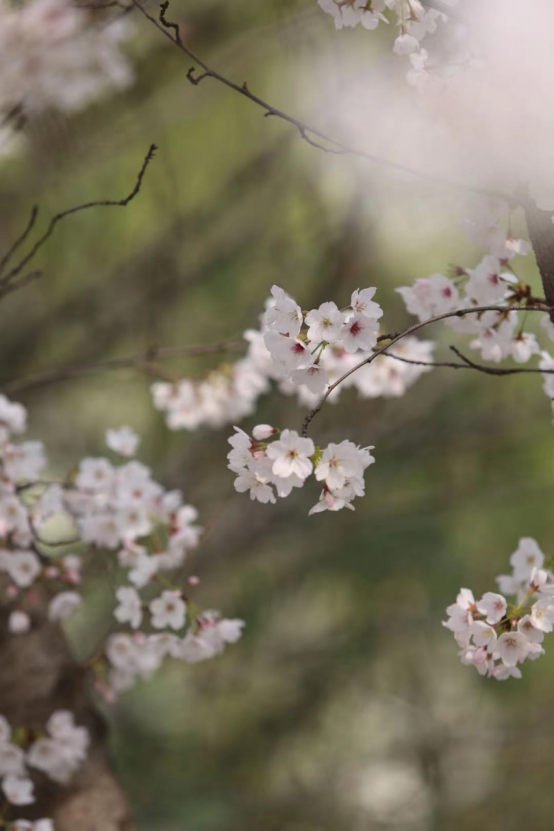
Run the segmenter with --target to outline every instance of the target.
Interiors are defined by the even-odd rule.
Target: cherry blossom
[[[37,739],[31,746],[27,754],[27,762],[30,766],[42,771],[55,781],[65,784],[82,764],[86,757],[91,737],[85,727],[75,726],[73,714],[67,710],[55,711],[46,724],[47,737]]]
[[[12,551],[7,553],[4,563],[4,567],[10,577],[17,586],[25,588],[30,586],[41,571],[41,565],[37,555],[30,551]]]
[[[109,448],[119,455],[127,457],[134,456],[137,450],[140,440],[139,436],[126,425],[116,430],[112,429],[106,431],[106,443]]]
[[[379,327],[376,320],[369,318],[365,315],[360,313],[355,313],[343,326],[341,330],[341,343],[344,349],[350,353],[355,353],[358,349],[368,351],[372,350],[377,341],[377,335]]]
[[[19,610],[15,610],[10,613],[8,621],[8,628],[11,633],[16,634],[22,634],[28,632],[31,627],[31,620],[29,616],[25,611]]]
[[[109,92],[124,89],[132,83],[133,78],[130,66],[121,51],[120,44],[132,31],[123,19],[99,22],[84,7],[80,8],[66,0],[33,0],[21,6],[3,6],[0,15],[0,104],[6,117],[16,106],[27,116],[50,110],[73,112],[81,109]],[[12,142],[13,132],[7,123],[2,136],[2,150],[19,146]]]
[[[418,317],[420,321],[456,310],[459,306],[459,293],[453,282],[448,278],[440,274],[434,274],[429,277],[416,280],[413,287],[402,287],[395,290],[402,296],[408,311]]]
[[[34,787],[31,780],[22,778],[9,774],[2,780],[2,789],[6,798],[11,805],[22,806],[31,804],[35,801],[34,796]]]
[[[318,481],[325,481],[329,489],[333,491],[342,488],[348,481],[363,478],[363,472],[368,465],[375,461],[368,451],[374,448],[359,449],[351,442],[346,440],[338,444],[332,443],[324,450],[316,470],[315,476]]]
[[[58,621],[63,620],[72,615],[75,610],[81,605],[82,601],[81,595],[74,591],[65,591],[57,594],[50,602],[48,610],[48,616],[51,621]]]
[[[448,620],[442,624],[451,631],[461,649],[459,656],[464,665],[474,666],[480,674],[500,680],[506,680],[512,677],[521,678],[521,673],[517,665],[527,660],[535,660],[544,654],[543,644],[544,634],[554,631],[554,573],[541,567],[547,559],[533,538],[525,537],[520,540],[518,547],[510,559],[513,569],[512,575],[501,575],[497,580],[507,593],[516,595],[516,603],[510,605],[502,595],[492,592],[485,593],[481,599],[475,601],[473,593],[465,588],[461,590],[455,603],[447,608]]]
[[[182,629],[185,623],[186,605],[182,599],[179,592],[167,590],[149,604],[149,608],[152,616],[151,621],[153,627],[160,629],[168,627],[178,630]]]
[[[526,636],[518,632],[505,632],[499,637],[495,647],[495,652],[505,665],[509,667],[515,666],[518,662],[523,662],[529,653],[529,642]]]
[[[477,611],[484,615],[487,623],[492,624],[498,623],[504,616],[507,606],[507,602],[503,596],[492,592],[487,592],[476,605]]]
[[[279,439],[270,444],[267,450],[267,457],[273,461],[272,470],[275,475],[281,478],[286,478],[294,474],[301,479],[306,479],[311,473],[313,469],[313,463],[310,458],[315,453],[315,447],[312,439],[300,437],[296,431],[286,429],[282,431]]]
[[[250,492],[251,499],[267,504],[276,502],[275,492],[281,498],[288,497],[295,488],[301,488],[313,472],[323,487],[319,502],[308,513],[313,514],[328,510],[337,511],[345,507],[353,510],[351,503],[357,496],[363,496],[365,491],[364,470],[375,461],[370,452],[373,448],[361,448],[346,440],[338,444],[331,444],[325,449],[316,447],[311,439],[300,437],[296,431],[288,430],[279,431],[273,428],[273,436],[280,435],[270,443],[253,440],[242,430],[235,428],[236,432],[229,440],[233,448],[228,455],[229,467],[237,476],[234,485],[239,493]]]
[[[114,617],[121,623],[128,622],[133,629],[137,629],[141,624],[143,616],[142,609],[142,603],[138,592],[132,587],[123,586],[117,589],[116,594],[119,604],[114,612]]]
[[[340,311],[334,302],[327,302],[320,305],[317,310],[312,310],[306,315],[305,322],[308,327],[307,335],[309,340],[314,343],[319,343],[322,341],[329,343],[333,343],[339,340],[342,326],[344,322],[345,317],[344,313]]]
[[[302,311],[296,302],[285,293],[284,290],[277,286],[273,286],[271,290],[274,302],[267,310],[264,316],[264,322],[266,327],[270,330],[275,331],[294,339],[300,332],[303,321]]]

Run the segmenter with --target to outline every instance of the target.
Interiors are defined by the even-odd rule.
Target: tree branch
[[[35,243],[27,254],[9,271],[0,279],[0,297],[12,290],[14,281],[52,235],[58,223],[70,215],[96,207],[126,207],[139,193],[147,167],[153,158],[157,147],[153,143],[149,149],[143,162],[134,187],[127,196],[119,200],[99,200],[86,203],[70,208],[55,215],[51,220],[45,232]],[[33,209],[30,222],[22,235],[12,246],[2,260],[2,264],[7,263],[15,251],[25,240],[35,224],[38,209]]]
[[[168,39],[188,57],[196,63],[202,70],[201,74],[196,74],[197,70],[193,67],[188,69],[187,78],[192,85],[197,86],[205,79],[212,78],[251,101],[263,110],[265,117],[274,117],[290,124],[297,129],[302,139],[312,146],[324,152],[339,155],[350,155],[362,158],[373,163],[416,177],[447,189],[459,190],[505,201],[512,206],[517,203],[513,196],[494,190],[470,185],[464,182],[451,181],[369,153],[333,137],[274,106],[267,101],[251,92],[247,83],[237,84],[210,66],[190,49],[182,40],[178,23],[167,20],[165,15],[169,7],[169,0],[165,0],[160,7],[159,21],[155,19],[137,0],[132,0],[133,5]]]
[[[449,348],[462,360],[462,363],[450,362],[428,362],[409,359],[402,356],[386,352],[380,352],[384,357],[388,357],[407,364],[431,368],[472,369],[489,375],[498,376],[506,376],[520,374],[538,374],[545,375],[554,374],[554,369],[546,369],[522,367],[508,368],[502,368],[494,367],[477,363],[468,358],[455,347],[451,345]]]
[[[230,341],[211,344],[203,344],[180,347],[173,347],[163,348],[153,347],[132,356],[112,359],[103,362],[71,365],[36,374],[9,382],[0,388],[3,393],[10,395],[19,394],[23,392],[57,383],[77,377],[151,364],[158,360],[165,360],[178,357],[194,357],[213,354],[234,352],[238,353],[243,351],[244,343]]]
[[[36,280],[41,278],[44,273],[40,270],[35,270],[21,277],[15,282],[11,282],[5,285],[0,282],[0,299],[12,293],[25,287]]]
[[[379,341],[390,337],[390,343],[377,350],[369,357],[365,359],[351,369],[329,386],[319,402],[303,420],[301,436],[307,436],[309,426],[314,417],[319,413],[323,405],[331,393],[347,378],[363,366],[371,363],[379,356],[401,339],[433,323],[456,317],[463,317],[469,314],[479,314],[489,311],[505,312],[510,311],[537,311],[552,313],[553,307],[541,304],[532,306],[485,306],[459,310],[441,315],[412,325],[400,333],[393,336],[380,336]]]
[[[462,353],[454,346],[449,347],[464,363],[458,366],[465,366],[493,376],[506,376],[520,374],[538,374],[545,375],[554,374],[554,370],[549,369],[531,368],[525,367],[503,368],[489,366],[477,363],[470,359]]]
[[[39,209],[36,204],[32,209],[28,223],[25,229],[18,239],[17,238],[0,261],[0,275],[16,251],[24,242],[31,232],[38,216]]]

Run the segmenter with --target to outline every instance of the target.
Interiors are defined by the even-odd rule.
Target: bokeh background
[[[321,445],[344,438],[376,446],[377,464],[366,472],[367,494],[352,512],[306,516],[318,493],[307,488],[275,506],[262,506],[235,493],[225,459],[229,430],[170,433],[151,404],[149,376],[137,369],[99,373],[25,391],[17,397],[30,409],[31,436],[47,442],[51,472],[63,471],[84,456],[102,454],[104,429],[127,423],[142,434],[141,457],[168,486],[182,488],[211,530],[203,546],[187,561],[185,575],[199,574],[198,604],[247,621],[244,639],[219,659],[195,666],[169,665],[106,711],[112,726],[113,759],[144,831],[466,831],[552,828],[554,745],[552,739],[554,659],[551,655],[524,667],[524,680],[495,683],[460,665],[452,637],[439,624],[461,585],[491,591],[521,536],[535,536],[546,553],[554,553],[551,513],[554,438],[549,405],[537,376],[499,378],[442,369],[425,376],[400,400],[358,401],[351,390],[315,420],[312,434]],[[4,250],[23,228],[33,203],[40,205],[39,229],[58,210],[95,198],[121,198],[129,191],[150,142],[161,148],[137,199],[126,208],[99,209],[68,218],[40,254],[41,280],[2,301],[0,387],[55,366],[108,360],[155,346],[181,346],[236,338],[256,321],[273,282],[292,292],[305,309],[331,298],[345,306],[353,288],[376,285],[388,332],[409,322],[395,288],[456,263],[473,266],[480,256],[458,228],[464,205],[458,196],[352,158],[325,154],[305,144],[295,131],[209,79],[196,89],[185,80],[189,62],[143,19],[131,13],[135,34],[128,45],[137,80],[129,91],[109,98],[71,119],[51,114],[26,126],[27,150],[0,165],[0,240]],[[351,83],[362,61],[369,75],[404,72],[390,56],[390,32],[336,31],[313,0],[181,0],[170,8],[190,45],[222,71],[283,108],[336,133],[327,101]],[[102,631],[114,601],[108,575],[95,563],[87,603],[68,632],[77,651],[85,651]],[[243,427],[266,421],[299,429],[304,413],[295,402],[275,393],[261,400],[258,414]],[[164,362],[164,372],[198,377],[228,358],[213,356]],[[436,330],[444,354],[452,340]],[[533,261],[522,270],[537,285]],[[386,116],[387,99],[372,117]]]

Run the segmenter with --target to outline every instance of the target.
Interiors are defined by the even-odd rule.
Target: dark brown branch
[[[25,287],[36,280],[41,278],[43,273],[41,270],[37,270],[22,276],[17,282],[13,282],[3,285],[0,280],[0,300],[7,295],[12,293]]]
[[[546,369],[522,367],[508,368],[504,368],[494,367],[477,363],[469,359],[454,346],[449,347],[462,361],[462,363],[450,362],[428,362],[409,359],[398,355],[386,352],[380,352],[384,357],[388,357],[407,364],[424,367],[433,368],[472,369],[489,375],[500,376],[506,376],[520,374],[538,374],[545,375],[554,374],[554,369]]]
[[[554,374],[554,370],[535,368],[522,367],[506,368],[493,367],[474,362],[462,353],[454,346],[449,347],[464,363],[463,365],[487,374],[497,376],[504,376],[520,374],[539,374],[543,375]]]
[[[178,357],[193,357],[213,354],[235,352],[241,352],[245,349],[243,343],[229,341],[212,344],[203,344],[180,347],[159,348],[153,347],[133,356],[111,359],[104,362],[72,365],[57,368],[44,373],[40,373],[9,382],[1,387],[2,392],[8,395],[17,394],[82,376],[105,372],[149,365],[158,360],[165,360]]]
[[[123,3],[118,0],[109,0],[108,2],[88,3],[79,3],[75,4],[76,8],[91,10],[102,10],[116,7],[125,12],[129,12],[133,8],[132,4],[127,4]]]
[[[27,254],[9,271],[0,279],[0,295],[7,293],[7,289],[38,252],[51,236],[59,222],[69,216],[94,207],[126,207],[139,193],[147,167],[153,158],[157,147],[153,143],[147,153],[137,177],[135,185],[130,193],[121,200],[96,200],[76,206],[56,214],[51,220],[45,232],[35,243]],[[27,236],[30,228],[24,233],[23,238]]]
[[[205,79],[212,78],[243,96],[261,108],[266,117],[272,116],[290,124],[297,129],[302,139],[312,146],[324,152],[339,155],[353,155],[374,163],[418,178],[447,189],[460,190],[502,200],[510,204],[517,204],[513,196],[490,189],[476,187],[463,182],[449,181],[417,169],[369,153],[335,138],[289,114],[278,108],[251,92],[247,83],[237,84],[211,67],[190,49],[182,40],[178,24],[168,20],[165,15],[169,7],[168,0],[161,4],[158,21],[136,0],[132,0],[134,5],[159,31],[202,69],[202,73],[197,76],[195,67],[188,68],[187,78],[194,86],[198,86]]]
[[[401,339],[433,323],[455,317],[461,318],[469,314],[479,314],[489,311],[507,312],[512,311],[537,311],[552,313],[553,307],[547,305],[540,304],[532,306],[485,306],[459,310],[434,317],[412,325],[400,333],[393,336],[388,344],[375,351],[372,355],[353,367],[328,387],[321,399],[305,418],[302,427],[302,436],[307,436],[309,426],[314,417],[318,414],[329,396],[343,381],[363,366],[371,363],[379,356]],[[381,336],[385,338],[390,336]]]
[[[24,231],[14,242],[0,261],[0,275],[5,267],[19,247],[22,245],[34,227],[38,214],[39,209],[36,204],[32,209],[28,223]]]

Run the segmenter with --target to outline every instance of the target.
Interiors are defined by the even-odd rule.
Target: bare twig
[[[24,231],[14,242],[0,261],[0,275],[5,267],[19,247],[22,245],[34,227],[38,214],[39,209],[36,204],[32,209],[28,223]]]
[[[165,0],[160,7],[159,21],[154,17],[136,0],[131,0],[134,6],[168,39],[201,68],[200,75],[194,67],[189,68],[186,76],[190,83],[197,87],[205,79],[212,78],[243,96],[261,108],[264,112],[265,117],[274,117],[290,124],[297,129],[302,139],[312,146],[324,152],[339,155],[353,155],[374,163],[432,183],[443,188],[475,193],[491,198],[503,200],[510,204],[516,204],[515,198],[511,195],[490,189],[477,187],[464,182],[450,181],[414,168],[374,155],[335,138],[274,106],[267,101],[252,93],[247,83],[237,84],[210,66],[184,43],[177,23],[167,20],[166,13],[169,7],[169,0]]]
[[[15,291],[23,288],[41,277],[43,273],[40,269],[34,271],[22,276],[17,282],[13,282],[3,285],[0,280],[0,299]]]
[[[119,200],[96,200],[76,206],[56,214],[51,220],[45,232],[35,243],[27,254],[9,271],[0,279],[0,296],[7,293],[7,286],[11,287],[14,281],[52,235],[58,223],[67,217],[76,213],[96,207],[126,207],[139,193],[146,170],[157,149],[156,145],[152,144],[146,154],[133,189],[127,196]],[[15,246],[16,248],[28,235],[36,219],[35,215],[20,240]]]
[[[125,12],[129,12],[133,8],[133,4],[127,4],[123,3],[118,0],[108,0],[108,2],[103,2],[77,3],[75,8],[91,10],[102,10],[116,7]]]
[[[44,373],[40,373],[9,382],[2,387],[2,392],[11,395],[46,386],[74,378],[104,372],[137,367],[159,360],[165,360],[178,357],[193,357],[212,354],[241,352],[244,348],[244,343],[230,341],[211,344],[203,344],[180,347],[159,348],[153,347],[133,356],[112,359],[98,363],[80,364],[57,368]]]
[[[532,306],[485,306],[459,310],[434,317],[412,325],[400,333],[393,336],[381,336],[380,340],[390,337],[390,342],[376,351],[369,357],[365,359],[345,373],[339,379],[329,386],[319,402],[304,419],[302,427],[302,435],[307,436],[309,426],[314,417],[319,413],[323,405],[331,393],[347,378],[363,366],[372,363],[380,354],[385,354],[388,349],[401,339],[433,323],[447,319],[457,317],[461,318],[469,314],[479,314],[489,311],[507,312],[512,311],[539,311],[551,314],[552,308],[544,303]]]
[[[437,362],[430,362],[414,360],[403,357],[396,354],[385,352],[381,352],[382,357],[388,357],[407,364],[424,367],[433,368],[472,369],[489,375],[500,376],[506,376],[520,374],[539,374],[543,375],[554,374],[554,369],[546,369],[522,367],[508,368],[504,368],[494,367],[477,363],[468,358],[455,347],[451,345],[449,348],[463,361],[461,363],[441,361]]]
[[[522,367],[508,368],[502,368],[489,366],[477,363],[470,359],[462,353],[454,346],[449,347],[463,362],[463,366],[491,375],[498,376],[504,376],[520,374],[539,374],[543,375],[554,374],[554,370],[546,369]]]

